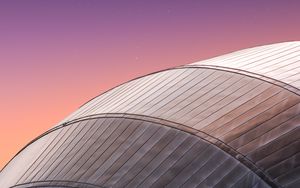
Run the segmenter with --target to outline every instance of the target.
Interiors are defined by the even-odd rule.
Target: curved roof
[[[180,185],[201,186],[205,183],[215,187],[248,186],[269,187],[291,187],[299,185],[300,179],[299,155],[300,121],[299,70],[300,42],[288,42],[247,49],[196,63],[156,72],[125,83],[106,92],[85,104],[64,120],[56,127],[34,142],[17,156],[0,175],[0,180],[14,171],[13,166],[20,165],[25,158],[30,161],[32,154],[30,147],[41,147],[37,142],[47,139],[42,145],[47,148],[37,156],[45,156],[36,158],[32,164],[25,166],[21,177],[14,178],[20,186],[28,186],[30,182],[55,181],[60,187],[72,178],[72,183],[86,183],[90,186],[108,186],[141,185],[148,186],[158,182],[157,186],[168,185]],[[226,161],[218,166],[213,166],[214,154],[205,157],[213,161],[204,164],[197,166],[196,159],[178,160],[179,167],[170,163],[164,164],[164,157],[177,156],[185,156],[183,149],[177,150],[168,150],[167,155],[162,143],[172,143],[176,135],[184,134],[197,142],[206,143],[215,149],[216,157]],[[122,122],[126,120],[149,123],[152,131],[157,127],[162,131],[160,136],[154,136],[148,147],[141,150],[137,149],[141,143],[130,141],[130,134],[124,130],[132,131],[141,126],[133,126]],[[88,152],[81,148],[76,150],[78,144],[86,145],[93,136],[86,138],[79,132],[75,134],[80,122],[85,125],[96,119],[104,122],[112,120],[118,122],[112,126],[121,131],[111,132],[108,137],[102,138],[102,134],[110,123],[104,123],[105,129],[91,132],[87,135],[97,135],[88,147],[92,150]],[[60,166],[65,161],[72,160],[67,165],[69,170],[65,171]],[[150,169],[157,174],[162,173],[160,177],[147,173]],[[152,148],[161,138],[162,142],[153,151]],[[131,152],[125,155],[127,150],[118,150],[122,145]],[[150,132],[145,135],[150,140],[154,134]],[[179,174],[183,178],[177,181],[173,179]],[[94,129],[101,127],[103,123],[96,123]],[[202,150],[191,154],[202,156]],[[204,179],[200,179],[204,172],[209,175]],[[95,164],[94,169],[84,165],[89,164]],[[187,168],[187,164],[195,164],[196,167]],[[136,184],[130,184],[129,179],[135,179]],[[89,132],[92,127],[79,129]],[[74,147],[66,149],[72,142]],[[123,154],[129,158],[121,160]],[[170,135],[162,132],[170,130]],[[115,145],[110,151],[110,143]],[[97,172],[97,168],[106,170]],[[59,132],[66,132],[56,137]],[[216,177],[224,178],[217,181]],[[144,184],[138,181],[149,182]],[[161,156],[156,161],[156,156]],[[178,129],[180,133],[175,134]],[[192,146],[188,144],[184,147]],[[52,144],[56,142],[61,144]],[[101,147],[97,148],[100,143]]]
[[[13,185],[18,188],[46,186],[57,187],[85,187],[89,188],[110,187],[176,187],[180,186],[187,187],[210,185],[217,187],[252,187],[256,185],[260,187],[269,187],[259,176],[233,157],[222,150],[197,136],[168,126],[164,124],[147,120],[141,120],[128,117],[124,118],[112,117],[107,116],[106,118],[89,119],[74,123],[51,133],[39,139],[20,153],[16,159],[11,162],[0,177],[1,186],[7,187]]]
[[[256,47],[242,50],[220,56],[210,59],[193,63],[189,66],[195,66],[199,67],[204,66],[227,70],[244,72],[245,74],[254,75],[257,77],[270,78],[281,82],[289,85],[295,88],[300,88],[300,80],[299,76],[300,68],[300,41],[295,41],[293,42],[287,42]]]
[[[187,94],[181,91],[187,90],[189,92],[196,87],[203,86],[203,90],[213,86],[216,82],[221,84],[216,89],[222,88],[223,86],[235,84],[244,83],[243,88],[250,88],[249,85],[254,87],[254,83],[260,85],[260,83],[271,84],[267,86],[278,86],[282,88],[298,94],[300,86],[300,42],[288,42],[263,46],[242,50],[210,59],[171,69],[164,70],[159,72],[144,76],[121,85],[95,98],[84,105],[64,121],[68,121],[85,116],[96,114],[101,111],[106,113],[112,111],[116,112],[120,109],[123,112],[131,112],[132,110],[128,108],[121,109],[129,103],[134,106],[130,101],[134,101],[140,105],[146,101],[136,100],[134,98],[139,98],[142,94],[144,98],[149,95],[148,99],[156,97],[161,93],[167,94],[176,91],[179,86],[180,91],[175,92],[174,96],[183,95],[183,99]],[[111,108],[99,107],[102,100],[106,100],[108,95],[111,99],[123,97],[120,103],[115,102],[116,109],[110,103],[106,102],[104,106],[109,105]],[[129,95],[134,95],[129,98],[125,98],[124,92]],[[147,111],[136,113],[148,115]],[[163,119],[169,119],[169,117],[163,117]],[[187,83],[192,86],[183,85]],[[226,90],[234,91],[229,88]],[[137,91],[129,91],[137,89]],[[142,107],[147,109],[147,106]],[[170,102],[165,100],[163,102]],[[155,93],[155,95],[150,94]]]

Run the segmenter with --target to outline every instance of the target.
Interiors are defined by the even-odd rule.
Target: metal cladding
[[[300,42],[287,42],[246,49],[203,61],[150,74],[125,83],[108,91],[86,103],[55,127],[31,142],[9,162],[0,174],[0,187],[84,187],[88,188],[111,187],[234,187],[300,187],[300,128]]]

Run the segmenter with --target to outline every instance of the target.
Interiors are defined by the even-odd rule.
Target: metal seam
[[[240,162],[244,165],[268,184],[274,187],[280,187],[280,185],[272,180],[263,170],[258,167],[250,160],[245,156],[237,151],[233,148],[222,141],[206,133],[176,122],[174,122],[158,118],[149,116],[136,114],[120,113],[100,113],[102,114],[97,114],[83,117],[72,120],[64,123],[52,129],[41,135],[32,141],[23,148],[19,153],[32,143],[44,136],[54,131],[59,129],[73,124],[79,122],[92,119],[107,118],[123,118],[136,120],[140,120],[157,124],[177,129],[188,133],[196,136],[204,140],[213,145],[214,145]]]

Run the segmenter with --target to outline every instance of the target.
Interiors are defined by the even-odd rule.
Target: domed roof
[[[31,186],[49,185],[53,186],[96,187],[160,187],[164,186],[205,187],[294,187],[300,185],[299,151],[300,123],[300,73],[300,42],[288,42],[247,49],[206,60],[157,72],[132,80],[114,88],[96,97],[82,106],[58,125],[31,143],[12,160],[0,175],[0,183],[7,185]],[[13,176],[16,171],[19,175]]]

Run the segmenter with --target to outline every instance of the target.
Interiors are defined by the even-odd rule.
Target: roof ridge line
[[[209,134],[202,131],[185,125],[177,122],[175,122],[157,117],[139,114],[127,113],[101,113],[97,114],[89,115],[70,120],[59,125],[49,130],[50,132],[47,131],[47,134],[51,132],[64,127],[78,122],[92,119],[105,118],[121,118],[139,120],[145,121],[157,124],[161,124],[161,125],[180,130],[198,137],[204,140],[217,147],[237,160],[258,176],[267,183],[273,187],[280,187],[280,185],[275,182],[261,169],[257,166],[249,159],[244,155],[239,152],[221,140]]]
[[[261,80],[276,86],[280,87],[293,93],[299,96],[300,96],[300,89],[285,82],[260,74],[252,72],[246,70],[228,67],[223,66],[211,65],[185,65],[176,68],[194,68],[211,69],[221,71],[229,72],[242,75],[253,78]]]

